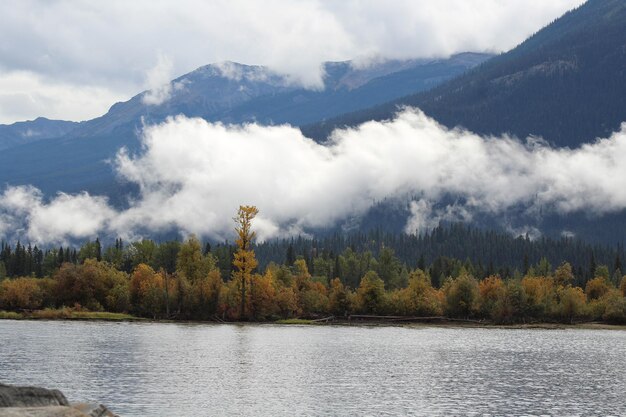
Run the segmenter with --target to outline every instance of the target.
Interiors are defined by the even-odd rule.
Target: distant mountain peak
[[[27,144],[34,141],[41,140],[46,140],[67,134],[82,123],[59,120],[53,120],[43,117],[38,117],[33,120],[16,122],[9,125],[0,125],[0,150],[4,150],[16,146]]]
[[[222,61],[203,66],[190,73],[185,75],[177,80],[194,78],[199,77],[203,78],[218,77],[237,82],[241,82],[264,83],[277,86],[283,86],[287,84],[287,78],[264,66],[256,65],[247,65],[231,61]]]
[[[358,66],[349,61],[324,64],[326,89],[308,89],[295,83],[293,79],[263,66],[226,61],[203,66],[170,82],[165,99],[146,102],[146,92],[140,93],[127,101],[114,104],[105,115],[79,124],[46,128],[48,135],[57,137],[44,140],[42,136],[34,136],[34,132],[43,132],[43,118],[16,129],[0,127],[0,168],[0,183],[34,185],[49,195],[58,191],[71,192],[86,190],[90,192],[109,195],[113,201],[124,204],[125,200],[110,165],[105,161],[113,159],[121,146],[133,153],[141,147],[138,134],[146,124],[160,123],[169,116],[182,115],[228,124],[257,123],[266,125],[287,124],[297,126],[326,119],[346,112],[368,107],[429,88],[458,75],[489,58],[487,54],[479,54],[460,63],[457,59],[388,61],[367,66]]]

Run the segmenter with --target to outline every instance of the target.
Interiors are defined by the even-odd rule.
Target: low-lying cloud
[[[157,62],[154,67],[149,70],[146,75],[146,85],[148,89],[142,96],[142,102],[147,105],[158,105],[162,104],[170,99],[173,91],[182,89],[184,87],[182,82],[175,82],[170,80],[173,78],[173,63],[168,57],[160,53],[157,57]]]
[[[261,239],[294,234],[320,227],[326,227],[364,214],[379,200],[411,197],[405,231],[411,233],[436,225],[439,220],[470,220],[477,214],[501,214],[514,207],[530,215],[541,212],[571,213],[581,211],[602,214],[626,208],[626,164],[621,163],[620,155],[626,154],[626,125],[611,137],[573,149],[555,149],[540,140],[531,138],[523,142],[511,137],[485,137],[460,129],[447,129],[415,109],[404,109],[391,121],[366,123],[355,128],[335,131],[326,144],[319,144],[303,136],[297,128],[286,126],[228,126],[195,118],[174,117],[161,124],[146,127],[142,135],[143,149],[137,155],[121,150],[114,165],[120,179],[138,184],[140,192],[125,210],[114,210],[102,196],[60,194],[47,203],[36,189],[29,187],[8,188],[0,197],[0,232],[21,236],[32,241],[52,242],[105,234],[130,237],[173,230],[215,238],[232,237],[232,217],[240,204],[255,204],[261,211],[254,225]]]
[[[50,202],[45,203],[42,193],[38,189],[28,186],[8,187],[0,197],[0,235],[22,238],[35,242],[50,243],[64,242],[73,238],[88,238],[101,231],[105,231],[107,222],[115,216],[116,212],[109,206],[106,198],[99,196],[91,196],[86,193],[75,195],[60,194]]]

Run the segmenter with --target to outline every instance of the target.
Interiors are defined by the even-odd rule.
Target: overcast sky
[[[0,2],[0,124],[44,116],[57,119],[84,120],[104,114],[114,102],[125,100],[154,84],[154,80],[170,79],[209,63],[228,60],[249,64],[264,64],[279,72],[290,75],[305,86],[319,87],[321,78],[320,65],[322,61],[358,58],[362,63],[374,58],[409,58],[443,56],[462,51],[506,51],[568,10],[581,4],[584,0],[350,0],[334,1],[312,0],[286,1],[181,0],[173,1],[145,0],[121,1],[49,1],[24,0]]]

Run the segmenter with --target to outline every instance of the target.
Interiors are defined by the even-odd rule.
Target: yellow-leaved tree
[[[252,221],[258,213],[258,209],[254,206],[240,206],[238,212],[237,216],[233,218],[236,224],[236,230],[238,237],[236,241],[238,248],[234,256],[233,265],[236,269],[233,272],[233,280],[238,283],[240,294],[240,319],[246,318],[246,307],[247,299],[246,295],[247,287],[250,286],[252,273],[258,264],[254,252],[251,248],[252,242],[256,234],[251,229],[251,225]]]

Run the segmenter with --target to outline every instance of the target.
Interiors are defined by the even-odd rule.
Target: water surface
[[[142,416],[184,417],[232,415],[279,416],[322,415],[335,416],[349,415],[480,416],[522,415],[581,416],[626,415],[626,330],[520,330],[512,329],[294,326],[32,321],[0,320],[0,382],[60,388],[72,401],[92,401],[106,404],[123,417]]]

